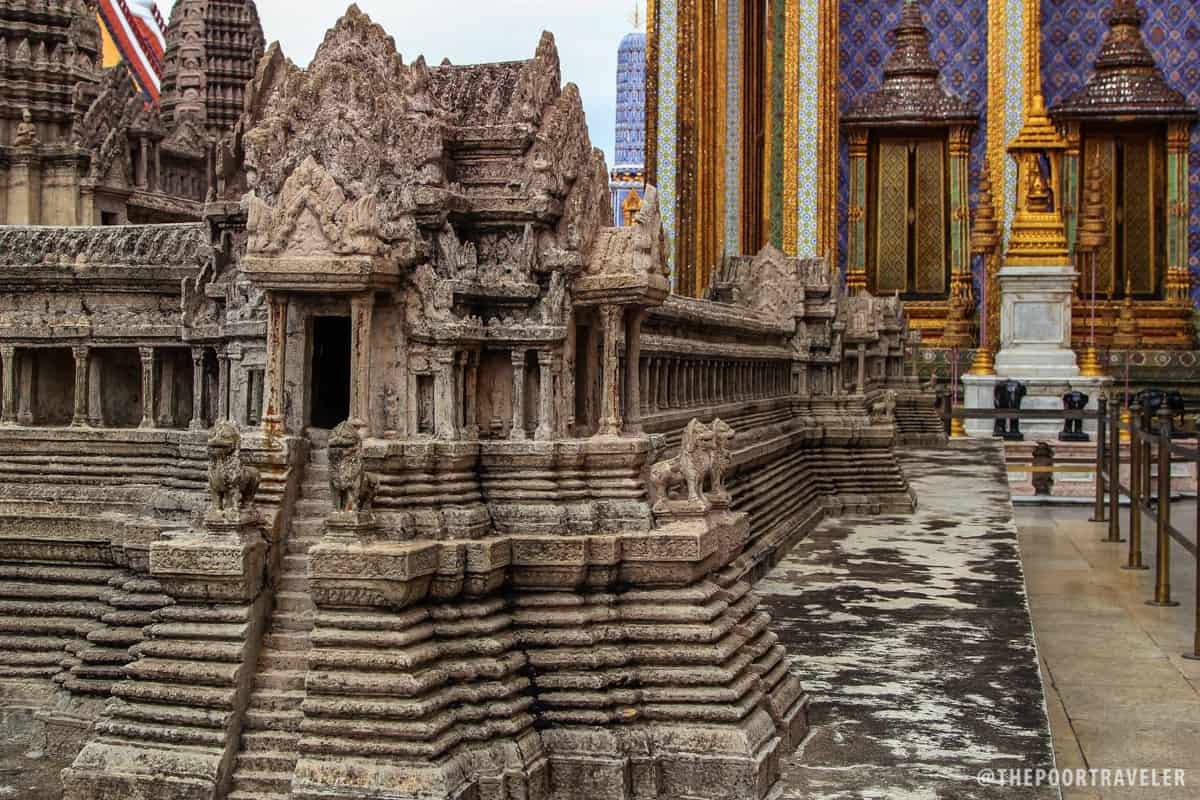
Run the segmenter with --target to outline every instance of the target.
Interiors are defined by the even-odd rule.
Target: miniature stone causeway
[[[724,262],[709,301],[671,295],[657,194],[651,185],[632,225],[612,229],[607,165],[590,143],[577,87],[562,84],[554,39],[545,33],[529,61],[464,66],[403,61],[385,32],[352,6],[303,70],[269,47],[244,93],[244,112],[223,138],[203,221],[178,225],[0,229],[0,396],[0,703],[75,761],[63,774],[65,800],[212,798],[710,799],[771,797],[783,760],[805,736],[807,699],[750,584],[827,514],[912,511],[914,500],[893,453],[898,424],[919,438],[929,412],[903,365],[910,342],[899,299],[844,295],[825,261],[791,258],[774,249]]]

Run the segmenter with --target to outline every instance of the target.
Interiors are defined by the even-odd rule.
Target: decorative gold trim
[[[987,155],[989,166],[997,187],[1003,188],[1006,165],[1006,77],[1007,27],[1007,0],[988,0],[988,107],[987,130]],[[1005,203],[1000,202],[996,208],[1001,229],[1005,227]]]
[[[773,90],[774,70],[773,66],[774,46],[774,15],[771,7],[782,0],[768,0],[765,10],[765,50],[763,82],[763,118],[762,125],[764,137],[763,169],[761,180],[762,199],[761,204],[761,227],[764,242],[770,242],[771,198],[771,186],[770,173],[773,162],[774,128],[774,101]]]
[[[715,82],[716,88],[715,139],[712,165],[716,175],[714,203],[713,236],[713,263],[709,265],[710,271],[705,282],[705,289],[711,281],[711,270],[717,268],[727,247],[725,240],[726,186],[727,114],[729,95],[727,78],[729,61],[728,46],[729,17],[728,10],[728,0],[716,0],[716,63]]]
[[[838,258],[837,245],[838,239],[837,216],[839,157],[838,103],[839,67],[839,5],[837,0],[820,0],[818,24],[818,126],[817,157],[818,170],[817,223],[817,254],[828,259],[832,270],[836,272]]]
[[[647,183],[657,186],[657,147],[659,106],[658,99],[658,74],[660,62],[658,0],[647,0],[647,32],[645,101],[645,178]]]
[[[800,0],[786,0],[785,13],[785,104],[783,222],[783,251],[790,256],[795,256],[798,250],[799,132],[799,117],[798,106],[799,100]]]

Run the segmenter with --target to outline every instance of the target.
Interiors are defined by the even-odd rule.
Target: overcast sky
[[[359,7],[393,36],[406,64],[423,53],[429,63],[436,64],[446,57],[457,64],[532,58],[543,29],[554,33],[562,64],[563,81],[576,83],[581,91],[593,144],[603,149],[611,167],[613,151],[616,51],[621,38],[632,29],[631,16],[635,0],[358,0]],[[291,0],[256,0],[267,41],[280,40],[286,56],[303,67],[310,61],[326,32],[349,5],[349,1]],[[174,0],[158,0],[165,16]]]

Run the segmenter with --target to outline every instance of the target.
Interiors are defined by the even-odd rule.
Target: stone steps
[[[304,701],[310,642],[316,611],[308,586],[308,550],[320,542],[330,505],[328,483],[327,452],[319,435],[314,436],[305,475],[284,546],[275,601],[259,660],[234,769],[229,800],[285,800],[290,797],[292,776],[298,756],[299,729],[304,718],[301,706]]]

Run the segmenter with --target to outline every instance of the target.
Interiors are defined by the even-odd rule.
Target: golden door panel
[[[1123,250],[1125,268],[1130,271],[1132,287],[1135,294],[1146,295],[1154,293],[1156,288],[1154,257],[1155,253],[1153,186],[1155,169],[1153,148],[1150,140],[1126,140],[1124,148],[1123,194],[1124,198],[1123,219],[1124,235]]]
[[[875,290],[877,294],[908,291],[909,209],[909,147],[907,142],[890,142],[885,140],[879,143],[879,165],[877,189],[876,260]]]
[[[923,140],[918,143],[916,149],[915,180],[916,184],[915,257],[916,292],[922,294],[939,295],[947,292],[946,260],[945,256],[946,236],[944,191],[945,187],[943,142],[936,140]]]

